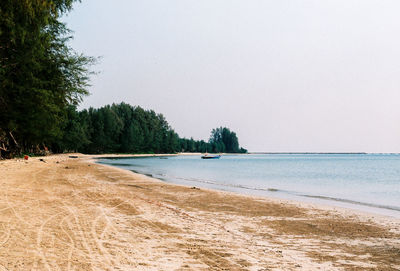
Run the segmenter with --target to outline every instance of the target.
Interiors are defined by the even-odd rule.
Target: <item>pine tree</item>
[[[69,105],[77,105],[84,95],[88,94],[86,89],[90,73],[88,69],[89,65],[93,63],[94,59],[77,54],[67,45],[70,33],[64,24],[59,21],[60,16],[71,10],[74,0],[27,0],[23,1],[3,0],[0,4],[0,137],[1,142],[10,151],[18,153],[22,151],[35,150],[43,144],[49,144],[62,137],[62,123],[66,121]]]

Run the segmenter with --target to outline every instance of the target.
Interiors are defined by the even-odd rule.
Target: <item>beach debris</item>
[[[194,186],[190,188],[193,189],[200,190],[200,188],[196,187],[195,188]]]
[[[70,156],[68,157],[70,158],[78,158],[78,156],[72,155]]]
[[[28,160],[29,156],[27,155],[25,155],[24,158],[24,160]]]
[[[40,158],[39,161],[46,163],[46,161],[44,159]]]

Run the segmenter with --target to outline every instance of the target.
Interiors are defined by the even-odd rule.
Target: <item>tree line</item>
[[[82,55],[74,51],[67,43],[72,38],[71,31],[58,19],[72,9],[73,4],[77,0],[27,0],[23,1],[4,0],[0,2],[0,157],[11,157],[25,153],[29,153],[77,151],[85,153],[161,153],[186,152],[246,152],[239,147],[236,134],[227,128],[218,128],[213,130],[209,141],[181,138],[169,125],[163,116],[151,110],[146,110],[138,106],[132,106],[124,103],[109,105],[97,109],[91,108],[79,111],[76,108],[88,93],[89,80],[92,73],[90,67],[96,62],[95,58]]]
[[[107,105],[97,109],[91,108],[79,111],[73,106],[69,106],[67,120],[64,125],[62,132],[63,136],[51,145],[51,149],[57,152],[69,151],[71,152],[94,153],[165,153],[188,152],[229,152],[234,153],[247,151],[243,148],[239,148],[238,140],[236,134],[227,128],[219,128],[212,130],[211,136],[209,141],[180,138],[178,134],[172,129],[162,114],[158,114],[151,110],[145,110],[138,106],[134,106],[124,103]]]

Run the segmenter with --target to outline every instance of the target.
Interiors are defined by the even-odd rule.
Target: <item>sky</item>
[[[87,55],[102,57],[93,69],[99,73],[92,77],[91,95],[85,99],[80,108],[99,107],[107,104],[124,102],[162,113],[180,136],[208,140],[211,129],[224,125],[237,133],[240,145],[251,151],[280,152],[400,152],[400,1],[396,0],[316,0],[312,1],[280,0],[117,0],[84,0],[62,19],[75,32],[71,47]]]

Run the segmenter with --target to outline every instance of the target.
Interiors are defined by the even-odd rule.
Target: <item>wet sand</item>
[[[331,208],[288,201],[247,196],[231,193],[170,184],[124,170],[94,163],[92,157],[78,154],[78,158],[70,158],[66,155],[57,155],[41,158],[31,158],[27,161],[20,160],[0,161],[0,271],[5,270],[400,270],[400,220],[394,218],[365,214],[345,209]]]

